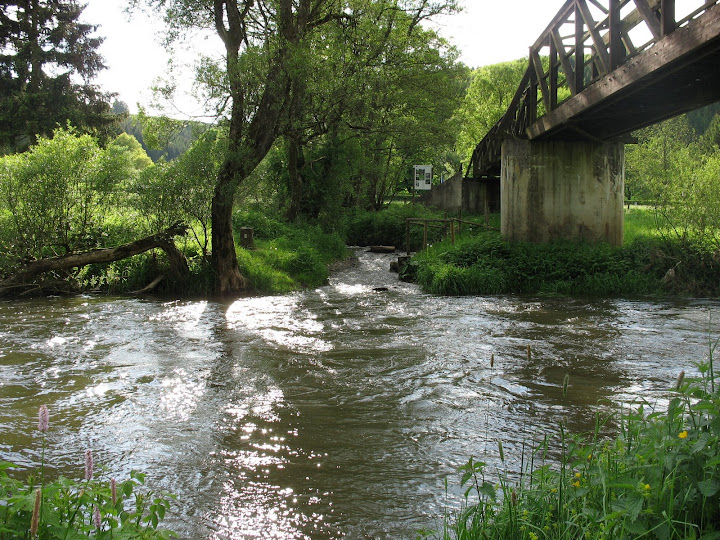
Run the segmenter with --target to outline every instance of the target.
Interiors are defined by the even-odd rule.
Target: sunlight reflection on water
[[[37,464],[37,406],[46,402],[52,410],[47,449],[57,471],[77,477],[78,459],[90,447],[111,473],[123,478],[132,468],[147,472],[149,484],[179,495],[166,525],[180,530],[183,539],[258,539],[415,538],[418,528],[434,526],[446,507],[461,499],[456,470],[471,454],[496,465],[498,438],[502,438],[508,463],[516,462],[523,445],[563,422],[575,433],[593,425],[595,412],[614,412],[621,402],[640,397],[661,405],[677,372],[706,355],[710,314],[718,310],[720,303],[703,301],[652,302],[604,299],[497,297],[442,298],[425,295],[388,272],[390,257],[358,253],[358,264],[331,277],[329,286],[285,296],[242,299],[230,302],[90,298],[0,303],[0,458]],[[562,393],[564,374],[571,375],[568,395]]]

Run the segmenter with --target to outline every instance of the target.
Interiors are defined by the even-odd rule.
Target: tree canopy
[[[69,121],[75,126],[94,135],[106,135],[106,129],[113,119],[110,115],[110,95],[102,92],[90,82],[97,73],[105,67],[97,50],[103,39],[92,35],[98,27],[79,21],[84,7],[74,0],[1,0],[0,5],[0,152],[24,151],[41,136],[49,136],[58,125],[64,125]]]
[[[228,144],[226,156],[217,176],[212,203],[212,261],[219,294],[233,294],[244,289],[246,281],[239,271],[232,230],[232,213],[235,193],[265,157],[280,135],[298,133],[298,120],[316,120],[315,115],[321,111],[312,100],[306,84],[308,69],[332,71],[335,60],[342,55],[349,63],[355,58],[363,59],[365,51],[380,59],[389,51],[389,41],[381,39],[373,41],[369,47],[353,39],[353,33],[357,28],[376,29],[379,33],[392,31],[394,18],[402,13],[411,19],[406,29],[409,36],[420,30],[420,22],[429,17],[455,8],[455,1],[403,0],[206,0],[145,0],[145,4],[158,8],[165,14],[171,39],[189,29],[212,28],[224,45],[225,55],[222,65],[206,61],[201,72],[208,97],[218,103],[218,113],[228,119]],[[337,33],[342,39],[325,40],[326,32]]]

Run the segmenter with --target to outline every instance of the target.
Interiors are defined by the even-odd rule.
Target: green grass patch
[[[325,284],[329,278],[327,265],[348,255],[345,245],[339,235],[326,233],[318,226],[306,224],[296,224],[290,225],[253,211],[235,213],[233,221],[237,238],[241,227],[254,227],[254,249],[238,248],[238,259],[241,272],[249,279],[251,288],[258,292],[269,294],[277,294],[308,287],[315,287]]]
[[[681,296],[720,297],[720,256],[713,245],[687,238],[678,238],[656,228],[653,209],[632,208],[628,213],[625,226],[626,244],[620,247],[599,243],[594,244],[572,240],[559,240],[544,244],[506,241],[497,231],[486,230],[463,232],[452,246],[448,239],[435,244],[415,256],[401,275],[403,279],[417,282],[425,292],[444,295],[535,294],[611,296],[677,295]]]
[[[668,406],[657,406],[642,400],[627,406],[612,419],[620,426],[616,437],[604,438],[599,433],[607,420],[597,419],[594,432],[588,436],[569,436],[561,423],[556,433],[546,435],[524,452],[522,474],[511,473],[506,463],[502,443],[498,443],[500,466],[491,474],[487,463],[471,458],[460,470],[460,483],[464,490],[464,503],[458,511],[447,515],[442,533],[425,533],[426,537],[449,539],[527,540],[594,539],[614,540],[643,538],[669,540],[693,539],[712,540],[720,538],[720,382],[713,365],[713,356],[719,341],[710,344],[709,360],[697,365],[699,377],[690,379],[681,374],[675,389],[668,392]],[[560,459],[549,459],[551,453]]]

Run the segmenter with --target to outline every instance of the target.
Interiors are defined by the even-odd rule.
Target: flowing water
[[[457,469],[470,455],[482,456],[497,465],[497,439],[502,440],[508,459],[516,462],[524,444],[556,431],[561,421],[574,433],[592,429],[595,412],[617,412],[620,403],[640,399],[661,405],[678,372],[707,357],[709,334],[719,335],[720,303],[709,301],[661,302],[502,296],[450,298],[426,296],[388,271],[390,256],[360,254],[358,263],[333,275],[328,286],[291,295],[241,299],[230,303],[86,297],[0,303],[0,457],[31,468],[39,462],[40,439],[36,430],[38,406],[48,404],[52,416],[47,456],[54,472],[82,478],[83,451],[90,447],[109,475],[121,478],[134,468],[148,474],[148,484],[179,496],[166,523],[185,538],[372,539],[414,538],[417,529],[437,527],[445,509],[458,503]],[[561,390],[566,373],[570,379],[566,397]]]

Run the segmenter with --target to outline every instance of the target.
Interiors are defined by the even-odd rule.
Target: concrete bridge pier
[[[619,246],[623,243],[624,159],[624,144],[564,141],[536,141],[507,139],[502,142],[501,173],[501,230],[504,237],[519,241],[546,242],[558,238],[583,238],[593,242],[607,242]]]

